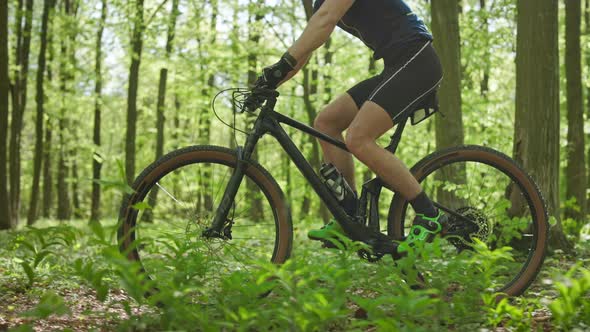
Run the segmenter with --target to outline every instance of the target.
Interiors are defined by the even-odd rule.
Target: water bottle
[[[357,199],[356,194],[346,181],[342,175],[332,163],[323,163],[320,169],[320,176],[325,184],[344,209],[348,215],[352,216],[356,213],[357,203]]]

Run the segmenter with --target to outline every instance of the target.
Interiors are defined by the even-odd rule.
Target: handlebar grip
[[[254,87],[244,102],[244,111],[249,112],[254,112],[255,110],[263,105],[263,103],[270,99],[278,97],[279,93],[275,89],[271,89],[258,87]]]

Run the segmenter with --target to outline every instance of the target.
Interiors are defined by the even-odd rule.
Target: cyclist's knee
[[[350,127],[346,134],[345,141],[347,148],[353,155],[358,156],[363,154],[367,145],[372,143],[371,137],[367,135],[363,132],[355,127]]]
[[[322,111],[316,117],[314,120],[313,127],[317,130],[322,131],[320,132],[325,132],[328,125],[328,124]]]
[[[331,106],[326,106],[323,111],[318,114],[314,120],[314,127],[315,129],[325,133],[332,133],[336,132],[340,133],[344,130],[338,127],[333,118],[334,111]]]

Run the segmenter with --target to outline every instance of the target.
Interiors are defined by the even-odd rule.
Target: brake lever
[[[264,102],[269,99],[267,98],[276,97],[280,94],[274,89],[270,89],[263,87],[259,87],[255,86],[251,91],[250,95],[246,99],[244,103],[244,111],[251,113],[255,111],[255,110],[263,106]]]

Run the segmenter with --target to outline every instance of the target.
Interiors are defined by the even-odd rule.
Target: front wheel
[[[549,224],[543,197],[533,180],[509,157],[492,149],[478,146],[463,146],[443,150],[429,155],[416,164],[411,171],[433,201],[453,211],[455,215],[449,214],[449,222],[444,231],[447,245],[447,254],[445,259],[450,259],[459,252],[472,248],[476,238],[481,241],[490,249],[509,247],[513,258],[501,261],[503,266],[494,268],[490,277],[492,290],[512,297],[522,294],[534,280],[542,265],[546,249]],[[403,239],[409,231],[415,214],[413,210],[408,208],[409,204],[401,195],[395,195],[390,206],[388,218],[388,234],[398,240]]]
[[[245,175],[231,208],[223,231],[223,238],[206,238],[202,236],[203,231],[210,226],[227,184],[237,164],[236,152],[226,148],[211,146],[195,146],[175,151],[159,159],[142,172],[132,186],[134,193],[125,199],[120,211],[118,235],[120,250],[130,260],[139,262],[145,274],[160,289],[180,283],[185,283],[201,291],[195,296],[207,298],[207,292],[216,291],[224,277],[235,271],[251,269],[250,262],[265,261],[279,264],[284,262],[290,255],[292,243],[292,224],[289,210],[280,187],[268,172],[257,163],[251,162],[244,169]]]

